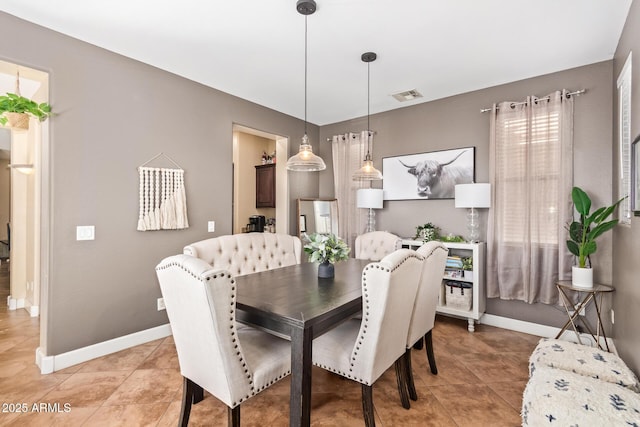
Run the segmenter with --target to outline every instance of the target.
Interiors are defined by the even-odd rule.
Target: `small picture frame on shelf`
[[[631,209],[635,216],[640,216],[640,145],[640,133],[633,141],[631,145]]]
[[[445,270],[445,276],[451,278],[462,278],[463,276],[463,271],[461,270]]]

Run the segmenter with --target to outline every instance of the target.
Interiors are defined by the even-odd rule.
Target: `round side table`
[[[612,286],[600,284],[594,284],[592,288],[575,287],[570,280],[556,281],[556,286],[558,290],[568,317],[567,321],[556,337],[557,340],[567,329],[571,325],[576,335],[579,343],[582,344],[577,324],[582,324],[595,341],[597,345],[601,350],[605,350],[600,343],[600,334],[604,339],[606,351],[610,351],[605,331],[602,323],[601,314],[602,298],[605,293],[613,292],[614,288]],[[587,307],[591,302],[594,306],[597,314],[597,319],[596,332],[594,333],[584,316],[578,316],[582,309]],[[572,291],[578,293],[582,298],[578,305],[573,304],[567,293]],[[573,313],[569,310],[571,306]]]

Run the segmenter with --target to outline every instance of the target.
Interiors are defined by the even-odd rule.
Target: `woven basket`
[[[4,115],[7,119],[7,125],[13,129],[25,130],[29,130],[29,115],[24,113],[5,112]]]
[[[445,288],[446,289],[445,296],[446,306],[453,308],[467,311],[471,309],[472,305],[472,285],[468,283],[453,281],[445,281]]]

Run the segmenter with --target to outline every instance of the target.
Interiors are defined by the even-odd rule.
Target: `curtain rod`
[[[354,132],[348,131],[350,132],[344,132],[347,133],[354,134],[358,134],[362,132],[365,132],[365,130],[358,132]],[[331,137],[327,137],[326,140],[328,142],[332,142],[333,138]],[[371,131],[370,130],[371,134],[376,135],[377,133],[377,131]]]
[[[583,90],[579,90],[567,93],[566,96],[571,97],[569,96],[585,94],[586,90],[587,89],[581,89]],[[513,106],[518,105],[522,105],[528,103],[525,101],[521,102],[513,103],[511,105]],[[487,108],[479,110],[482,113],[492,111],[492,108]],[[550,99],[550,96],[546,96],[546,97],[540,98],[537,100],[546,100]]]

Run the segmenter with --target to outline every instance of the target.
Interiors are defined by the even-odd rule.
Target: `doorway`
[[[287,234],[289,229],[289,194],[288,177],[286,166],[289,138],[237,124],[233,124],[233,211],[232,230],[234,234],[246,232],[250,215],[264,215],[268,223],[273,221],[273,230],[278,233]],[[263,154],[268,158],[264,161],[275,165],[275,207],[256,207],[256,166],[263,164]]]
[[[0,127],[0,162],[2,168],[0,175],[0,240],[9,240],[10,250],[7,258],[9,265],[9,292],[7,303],[9,310],[26,309],[33,318],[41,315],[43,298],[41,298],[42,278],[46,276],[42,261],[44,247],[41,231],[48,219],[43,213],[43,191],[47,186],[42,184],[48,181],[48,139],[49,131],[48,122],[41,123],[32,118],[26,131]],[[49,78],[48,73],[13,63],[0,61],[0,94],[16,93],[40,103],[49,101]]]

